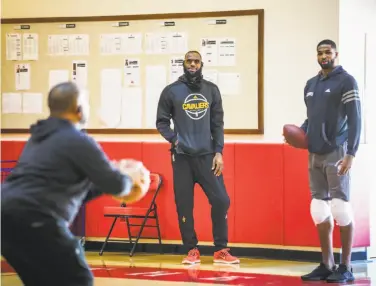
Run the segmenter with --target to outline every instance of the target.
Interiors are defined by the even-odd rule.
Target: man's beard
[[[202,66],[194,72],[190,72],[184,65],[183,67],[184,73],[188,80],[191,81],[195,81],[202,78]]]
[[[319,62],[319,66],[320,65],[322,69],[332,69],[334,66],[335,60],[329,60],[324,64],[321,62]]]

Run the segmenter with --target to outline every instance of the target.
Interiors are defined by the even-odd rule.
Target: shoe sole
[[[302,281],[310,281],[315,282],[320,281],[324,281],[327,279],[325,278],[301,278]]]
[[[352,279],[347,279],[334,281],[330,280],[326,280],[327,283],[343,283],[352,282],[356,279],[354,278]]]
[[[238,264],[241,262],[238,260],[232,261],[232,262],[221,260],[215,260],[212,262],[216,263],[225,264]]]
[[[200,260],[194,261],[189,261],[185,260],[181,262],[183,263],[181,264],[190,264],[188,265],[198,264],[202,262]]]
[[[330,275],[323,277],[301,277],[301,280],[304,281],[326,281],[326,280],[331,274]]]

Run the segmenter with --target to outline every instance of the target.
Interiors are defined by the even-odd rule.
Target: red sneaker
[[[229,253],[230,248],[225,248],[214,253],[214,263],[234,264],[239,264],[240,262],[238,258],[233,256]]]
[[[182,262],[184,264],[193,264],[200,263],[200,253],[198,249],[196,248],[192,248],[188,253],[187,257],[184,258]]]

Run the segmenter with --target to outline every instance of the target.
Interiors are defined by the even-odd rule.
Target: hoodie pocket
[[[322,126],[321,130],[322,136],[326,144],[327,143],[328,145],[332,145],[328,138],[326,134],[326,126],[325,121],[323,124],[322,122]]]
[[[212,141],[211,136],[210,134],[202,133],[203,132],[195,133],[196,132],[189,134],[184,134],[184,136],[178,134],[178,141],[177,148],[178,150],[188,154],[194,154],[210,152],[212,149]]]

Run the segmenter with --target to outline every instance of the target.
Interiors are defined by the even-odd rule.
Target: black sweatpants
[[[1,247],[2,255],[15,270],[24,284],[27,286],[90,286],[94,285],[91,271],[85,260],[84,252],[78,240],[71,233],[68,226],[58,223],[53,219],[44,217],[40,215],[32,215],[25,213],[21,218],[20,214],[14,215],[2,212],[1,225]]]
[[[197,182],[201,186],[207,197],[211,206],[211,213],[213,238],[216,251],[227,247],[228,239],[228,231],[227,214],[230,204],[230,200],[226,190],[222,174],[219,176],[215,176],[212,166],[214,154],[199,156],[195,157],[181,154],[177,154],[173,150],[172,157],[173,175],[175,200],[179,222],[179,226],[184,246],[189,250],[197,246],[198,242],[194,228],[193,208],[194,206],[194,186]]]

